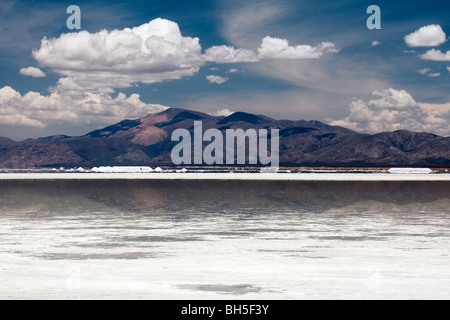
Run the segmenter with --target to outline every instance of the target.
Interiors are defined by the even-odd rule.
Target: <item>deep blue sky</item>
[[[57,38],[69,31],[66,26],[66,8],[74,3],[82,9],[82,30],[94,34],[103,29],[110,30],[136,27],[160,17],[177,23],[184,37],[199,38],[203,54],[208,48],[224,45],[256,51],[265,36],[288,40],[291,46],[302,45],[318,46],[322,42],[333,43],[338,52],[327,52],[317,59],[269,59],[256,62],[218,63],[205,61],[197,71],[180,79],[171,79],[156,83],[144,84],[138,81],[125,88],[114,88],[113,99],[120,91],[128,96],[137,92],[144,103],[192,109],[212,113],[225,109],[263,114],[277,118],[300,119],[315,119],[323,121],[340,120],[349,116],[349,107],[354,99],[368,103],[374,97],[371,92],[392,89],[407,92],[418,105],[426,104],[425,113],[436,106],[440,113],[440,121],[447,121],[450,99],[450,61],[423,60],[420,56],[433,49],[446,53],[450,48],[449,41],[434,47],[409,47],[403,38],[424,26],[439,25],[449,38],[450,32],[450,3],[446,1],[314,1],[310,0],[246,1],[169,1],[35,1],[7,0],[0,3],[0,89],[7,86],[25,96],[29,91],[37,92],[44,97],[49,95],[49,88],[56,86],[58,80],[68,75],[40,63],[32,56],[32,51],[41,48],[41,38]],[[35,126],[17,119],[11,114],[14,102],[7,106],[0,106],[0,135],[16,139],[44,136],[58,133],[77,134],[106,125],[108,121],[103,117],[80,121],[58,119],[47,123],[42,119],[37,119],[45,125]],[[382,13],[382,30],[370,30],[366,29],[367,7],[373,4],[380,6]],[[47,76],[37,78],[21,75],[18,70],[28,67],[39,67]],[[227,78],[224,84],[210,83],[206,78],[211,75]],[[395,120],[403,127],[409,122],[403,118]],[[17,112],[25,112],[27,107],[21,104]],[[113,124],[119,116],[110,118]],[[417,121],[422,121],[426,115],[422,115]]]

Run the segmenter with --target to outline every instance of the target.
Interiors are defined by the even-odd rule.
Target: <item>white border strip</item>
[[[11,180],[214,180],[218,181],[223,180],[250,181],[431,181],[450,181],[450,174],[395,174],[375,173],[371,174],[349,173],[5,173],[0,175],[0,181]]]

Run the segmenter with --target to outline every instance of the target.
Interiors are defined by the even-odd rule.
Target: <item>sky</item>
[[[116,123],[124,119],[135,119],[170,107],[191,109],[217,115],[227,115],[239,111],[266,115],[277,119],[300,120],[316,120],[370,134],[404,129],[450,137],[450,116],[450,3],[446,1],[319,1],[305,0],[125,1],[39,1],[3,0],[0,4],[0,136],[18,140],[61,134],[78,135]],[[71,4],[80,7],[81,29],[69,29],[66,22],[73,14],[66,11]],[[366,22],[373,14],[366,11],[371,4],[380,7],[381,29],[369,29]]]

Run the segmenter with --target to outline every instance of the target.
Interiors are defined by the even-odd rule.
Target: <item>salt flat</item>
[[[162,173],[140,174],[45,173],[21,174],[0,174],[0,299],[339,299],[448,299],[450,284],[448,267],[450,263],[450,211],[449,174],[418,175],[319,173],[297,174],[221,173]]]
[[[0,299],[436,299],[449,299],[448,267],[449,263],[448,216],[445,212],[434,214],[448,207],[448,201],[441,200],[427,205],[410,204],[401,208],[400,212],[392,213],[390,208],[378,203],[360,203],[319,213],[277,212],[247,217],[235,213],[190,215],[186,212],[167,216],[153,216],[115,212],[71,212],[74,208],[55,216],[42,212],[23,215],[15,213],[0,217]]]

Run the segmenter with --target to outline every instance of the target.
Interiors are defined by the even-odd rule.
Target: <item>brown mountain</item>
[[[215,117],[204,113],[180,109],[168,109],[163,112],[149,115],[135,120],[126,120],[103,129],[91,132],[81,137],[55,136],[38,139],[30,139],[20,142],[15,142],[6,138],[0,138],[0,168],[14,168],[83,167],[90,167],[102,165],[145,165],[154,166],[171,165],[170,151],[177,144],[169,140],[174,129],[184,128],[193,131],[193,121],[203,121],[203,131],[213,127],[220,130],[233,129],[280,129],[280,165],[285,166],[327,166],[334,167],[409,166],[450,167],[450,138],[440,137],[432,134],[401,131],[373,135],[361,134],[345,128],[330,126],[317,121],[301,121],[276,120],[265,116],[238,112],[226,117]]]

